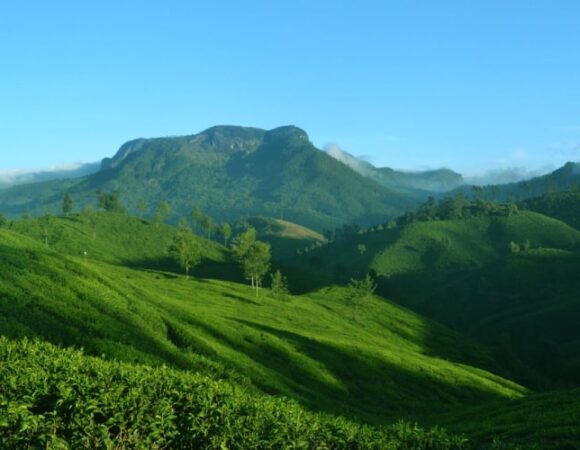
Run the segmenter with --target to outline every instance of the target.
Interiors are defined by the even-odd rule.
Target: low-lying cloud
[[[84,176],[98,171],[100,167],[100,163],[89,163],[80,162],[76,163],[64,164],[48,168],[42,169],[10,169],[0,170],[0,188],[6,188],[12,186],[42,181],[47,181],[55,179],[74,178]]]
[[[528,180],[532,178],[546,174],[554,170],[552,165],[536,169],[530,169],[523,167],[513,167],[502,169],[496,169],[490,170],[481,174],[466,175],[464,176],[466,184],[479,185],[492,185],[505,184]]]

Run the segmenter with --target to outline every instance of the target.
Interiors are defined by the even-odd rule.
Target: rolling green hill
[[[311,251],[293,262],[313,270],[322,270],[325,276],[345,283],[351,277],[359,277],[369,271],[378,275],[380,293],[407,307],[467,334],[493,348],[505,374],[537,387],[578,385],[580,378],[580,360],[578,356],[580,312],[578,272],[580,268],[580,232],[555,219],[528,210],[509,216],[474,217],[470,219],[417,222],[401,226],[374,228]]]
[[[297,264],[309,263],[312,270],[321,270],[342,280],[371,271],[386,277],[401,274],[463,269],[473,267],[480,267],[510,254],[510,243],[524,244],[528,241],[531,248],[544,247],[568,250],[576,248],[580,245],[580,232],[559,221],[533,212],[524,211],[510,216],[483,216],[466,219],[423,221],[400,225],[374,227],[338,240],[320,248],[313,250],[303,257],[295,259]]]
[[[531,198],[520,203],[521,208],[535,211],[548,216],[556,218],[564,222],[577,229],[580,229],[580,190],[567,191],[550,193],[539,197]]]
[[[321,234],[313,230],[297,224],[283,220],[263,217],[256,217],[243,220],[240,226],[250,226],[256,229],[257,237],[261,240],[269,243],[272,247],[272,254],[274,259],[278,260],[293,256],[295,255],[297,251],[309,246],[321,245],[326,242],[326,238]]]
[[[118,245],[115,257],[96,259],[100,253],[95,249],[87,260],[76,254],[76,246],[64,246],[48,248],[40,241],[3,228],[0,232],[1,257],[0,312],[2,334],[13,338],[38,337],[61,345],[83,347],[87,353],[134,362],[153,364],[165,363],[177,368],[194,370],[232,380],[246,380],[261,391],[294,398],[309,409],[341,414],[373,422],[393,421],[400,417],[423,418],[458,405],[524,395],[527,389],[488,372],[497,366],[489,352],[465,338],[380,298],[370,299],[358,321],[353,321],[351,308],[344,302],[344,289],[329,287],[282,302],[266,296],[256,298],[249,286],[229,281],[205,278],[188,279],[176,273],[117,263],[134,258],[132,251]],[[78,232],[73,239],[103,242],[102,255],[114,247],[116,241],[82,232],[83,223],[66,218],[57,220],[66,223],[71,221]],[[116,215],[103,215],[104,229],[113,225],[123,227]],[[127,232],[137,233],[134,220],[125,220]],[[219,246],[208,243],[207,258]],[[150,237],[158,235],[155,226],[149,226]],[[224,261],[223,272],[236,270]],[[15,223],[14,230],[27,225]]]
[[[465,408],[440,418],[442,423],[447,425],[455,431],[464,433],[484,448],[493,445],[493,441],[510,443],[507,445],[498,444],[497,448],[515,448],[535,450],[548,449],[580,449],[580,428],[577,421],[580,416],[580,390],[574,390],[564,390],[541,394],[535,394],[519,399],[495,402],[475,407]]]
[[[313,146],[305,132],[293,126],[281,127],[270,131],[221,125],[192,136],[135,140],[124,144],[113,158],[104,160],[101,171],[83,178],[18,186],[0,191],[0,210],[13,216],[24,213],[60,212],[64,192],[71,192],[77,211],[87,204],[95,204],[95,190],[111,191],[119,190],[122,202],[134,213],[140,200],[146,202],[151,213],[161,201],[168,201],[173,209],[173,220],[189,215],[193,207],[199,207],[219,221],[251,216],[266,216],[283,218],[319,230],[354,222],[368,225],[400,214],[416,204],[417,200],[389,189],[361,175]]]
[[[182,449],[205,448],[251,449],[282,448],[384,449],[408,448],[442,450],[472,448],[462,436],[451,436],[440,429],[425,430],[403,422],[379,428],[374,428],[327,415],[309,413],[292,401],[265,396],[208,376],[173,370],[164,367],[156,368],[108,361],[84,356],[81,352],[58,349],[45,343],[24,341],[13,343],[0,336],[0,378],[4,381],[0,386],[0,449],[13,450],[23,448],[83,448],[150,449],[165,448]]]

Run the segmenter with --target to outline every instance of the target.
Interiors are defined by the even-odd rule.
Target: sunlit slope
[[[228,382],[189,372],[112,362],[88,357],[77,351],[59,349],[46,343],[24,341],[12,342],[0,337],[0,431],[0,449],[57,448],[176,449],[211,448],[243,449],[274,448],[392,449],[406,448],[458,449],[471,447],[465,438],[449,435],[440,429],[426,430],[402,422],[379,429],[353,423],[341,418],[307,412],[295,402],[254,393]]]
[[[83,256],[86,251],[88,259],[95,259],[124,265],[161,264],[167,257],[167,249],[176,231],[175,227],[160,223],[154,223],[124,214],[105,212],[89,212],[67,217],[51,217],[49,224],[45,225],[42,219],[21,219],[13,222],[10,229],[35,239],[39,242],[44,242],[45,229],[49,228],[48,247],[58,252],[74,256]],[[225,250],[221,245],[198,237],[197,241],[204,259],[222,263],[226,258]]]
[[[304,263],[309,263],[314,270],[319,269],[343,279],[355,275],[359,275],[371,270],[380,275],[388,276],[437,270],[448,270],[479,267],[510,254],[510,242],[523,246],[528,241],[531,248],[543,247],[568,250],[580,246],[580,232],[557,220],[534,212],[525,211],[512,216],[502,217],[480,217],[469,219],[441,221],[418,222],[389,229],[376,229],[341,240],[312,251],[297,261]]]
[[[81,257],[64,256],[12,231],[0,230],[1,259],[0,312],[2,333],[10,337],[35,336],[60,344],[82,347],[89,353],[133,361],[155,363],[164,362],[173,366],[212,372],[225,377],[245,376],[265,392],[283,394],[297,399],[312,409],[339,412],[374,420],[404,416],[422,416],[457,405],[504,397],[517,397],[526,390],[478,367],[493,368],[494,363],[486,351],[463,337],[379,298],[369,301],[358,322],[352,321],[352,312],[344,303],[342,289],[330,288],[283,302],[266,297],[256,298],[248,286],[225,281],[202,279],[188,280],[174,273],[133,269]]]
[[[326,238],[321,234],[313,230],[298,224],[284,220],[265,217],[250,218],[245,220],[246,223],[256,229],[258,238],[263,241],[267,242],[271,245],[273,258],[278,260],[293,256],[298,252],[308,247],[320,245],[326,242]]]

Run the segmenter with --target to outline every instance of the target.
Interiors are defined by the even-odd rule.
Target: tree
[[[259,295],[259,291],[262,285],[262,280],[264,276],[268,271],[270,267],[271,253],[271,248],[269,244],[259,241],[255,241],[249,248],[242,261],[242,266],[245,278],[252,281],[252,287],[255,287],[257,297]]]
[[[44,243],[47,247],[57,242],[60,238],[62,234],[62,228],[56,224],[54,217],[50,214],[47,213],[38,219],[38,221],[40,228],[41,238]]]
[[[194,224],[196,231],[197,233],[200,227],[201,229],[204,218],[204,215],[202,211],[199,207],[195,207],[192,209],[191,216],[192,220]]]
[[[358,321],[359,310],[364,304],[373,294],[377,287],[371,276],[368,274],[361,280],[351,279],[347,287],[347,290],[345,295],[345,299],[348,304],[353,307],[353,317],[354,321]]]
[[[251,227],[245,231],[237,236],[234,240],[232,247],[233,253],[236,260],[241,261],[251,246],[256,240],[256,230]]]
[[[100,190],[97,193],[97,202],[98,208],[109,212],[124,213],[126,212],[125,207],[121,204],[120,199],[120,193],[116,190],[108,194]]]
[[[365,244],[358,244],[357,247],[358,252],[362,255],[366,252],[367,249]]]
[[[280,270],[278,270],[271,275],[271,292],[273,297],[279,300],[286,300],[290,293],[288,287],[288,282],[286,277],[282,274]]]
[[[163,201],[162,200],[159,204],[154,216],[154,221],[157,225],[164,222],[170,213],[171,211],[171,207],[167,202]]]
[[[105,209],[107,194],[104,192],[100,190],[97,190],[97,208],[103,210]]]
[[[5,227],[8,222],[8,220],[4,214],[0,212],[0,228]]]
[[[66,192],[63,199],[62,210],[65,216],[67,216],[72,212],[73,208],[73,200],[71,194],[68,192]]]
[[[189,270],[199,264],[201,260],[201,252],[198,244],[190,229],[181,227],[177,232],[168,248],[168,254],[185,270],[186,278],[189,278]]]
[[[256,240],[256,231],[253,227],[249,229],[237,236],[233,244],[232,248],[234,256],[239,263],[246,279],[251,281],[252,288],[256,289],[256,295],[259,295],[259,290],[261,286],[263,277],[269,269],[271,256],[271,249],[269,244]]]
[[[228,242],[232,234],[232,230],[231,226],[227,223],[225,223],[221,226],[220,231],[220,233],[222,236],[224,240],[224,245],[227,247]]]
[[[516,254],[520,253],[521,248],[519,247],[521,246],[513,241],[511,241],[509,245],[511,253]]]

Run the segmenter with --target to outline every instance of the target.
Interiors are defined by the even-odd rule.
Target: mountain
[[[580,186],[580,162],[567,162],[564,166],[548,174],[532,178],[528,180],[512,183],[498,185],[478,186],[461,186],[448,194],[453,195],[462,194],[468,197],[477,197],[485,200],[502,201],[519,201],[534,197],[538,197],[548,193],[553,193],[563,191],[572,190]]]
[[[24,170],[0,171],[0,189],[4,189],[16,185],[37,183],[39,182],[62,179],[77,178],[92,174],[98,171],[101,165],[100,163],[81,163],[59,168],[30,171]]]
[[[314,147],[303,130],[292,126],[281,127],[270,131],[230,126],[218,126],[192,136],[134,140],[124,144],[113,158],[105,159],[99,172],[77,180],[55,181],[7,189],[0,192],[0,210],[12,215],[28,212],[59,211],[65,191],[70,191],[78,210],[87,204],[95,204],[95,190],[111,191],[118,190],[122,200],[133,213],[140,200],[146,201],[151,211],[162,201],[168,201],[173,209],[173,219],[190,214],[192,207],[198,206],[217,220],[229,220],[251,216],[269,216],[290,220],[318,230],[355,222],[367,225],[400,214],[417,203],[415,199],[385,187],[361,175]]]
[[[372,179],[389,188],[422,198],[426,198],[429,192],[447,192],[465,184],[461,175],[449,169],[442,169],[412,172],[408,171],[400,171],[385,167],[378,168],[366,161],[361,160],[336,146],[332,146],[325,150],[329,155],[347,165],[357,172],[364,176]]]

